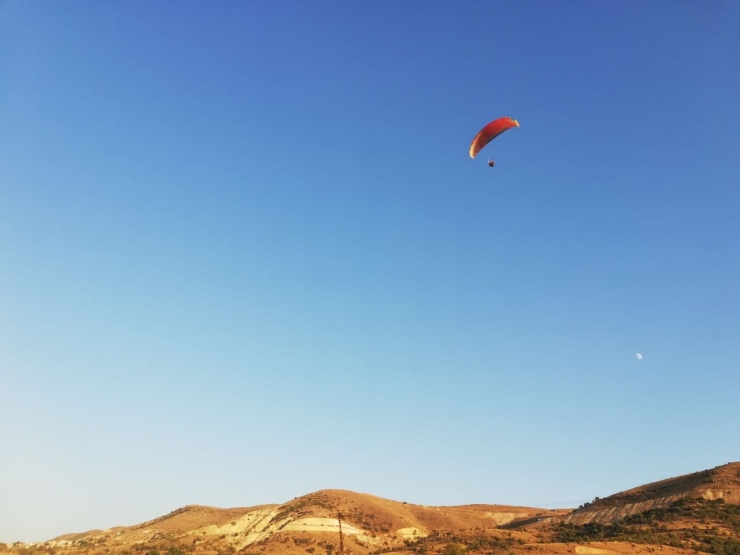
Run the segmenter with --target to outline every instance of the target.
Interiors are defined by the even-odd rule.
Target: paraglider
[[[469,153],[471,158],[475,158],[479,151],[495,138],[505,131],[514,127],[519,127],[518,121],[510,117],[503,117],[495,120],[483,127],[473,140],[470,146]],[[488,163],[489,167],[494,167],[496,162],[492,159],[488,159]]]

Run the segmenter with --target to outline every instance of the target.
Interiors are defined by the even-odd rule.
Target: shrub
[[[465,546],[462,544],[454,542],[451,542],[447,544],[442,552],[442,555],[465,555],[466,551]]]

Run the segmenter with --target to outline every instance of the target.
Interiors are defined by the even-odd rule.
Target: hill
[[[226,509],[194,505],[183,507],[161,517],[134,526],[67,534],[41,544],[0,545],[0,551],[17,555],[226,555],[239,552],[244,555],[375,555],[386,553],[410,555],[526,555],[531,552],[584,555],[650,554],[659,549],[663,555],[686,554],[702,551],[722,555],[740,555],[740,462],[640,486],[587,504],[577,509],[548,510],[537,508],[486,504],[446,507],[418,505],[345,490],[321,490],[284,503]]]
[[[631,544],[651,544],[724,555],[740,555],[740,463],[730,463],[716,468],[643,485],[593,502],[551,522],[548,529],[551,540],[558,543],[627,542]]]
[[[565,518],[565,522],[577,524],[595,523],[611,523],[649,510],[665,508],[684,498],[698,498],[711,501],[712,500],[723,499],[726,503],[740,504],[740,461],[694,473],[655,482],[618,493],[603,499],[597,499],[579,508]]]
[[[537,518],[551,518],[569,512],[534,508],[497,505],[473,505],[454,507],[434,507],[389,500],[372,495],[340,490],[323,490],[294,499],[284,504],[228,509],[192,505],[181,508],[161,517],[138,525],[63,535],[42,544],[59,552],[83,549],[88,554],[149,552],[155,550],[166,551],[173,547],[191,552],[215,554],[246,550],[251,553],[296,555],[331,552],[337,550],[341,514],[345,552],[363,555],[379,551],[400,548],[429,536],[439,537],[476,530],[496,531],[500,525]]]

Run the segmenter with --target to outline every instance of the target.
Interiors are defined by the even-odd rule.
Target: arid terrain
[[[0,552],[21,555],[104,555],[224,555],[238,552],[248,555],[364,555],[388,553],[414,555],[522,555],[528,553],[603,555],[657,553],[665,554],[706,552],[721,555],[740,555],[740,462],[640,486],[587,504],[574,510],[557,510],[488,504],[446,507],[422,506],[344,490],[321,490],[281,504],[225,509],[189,505],[150,521],[134,526],[67,534],[42,543],[0,545]]]

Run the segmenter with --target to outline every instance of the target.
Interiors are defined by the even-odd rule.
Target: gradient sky
[[[283,502],[322,488],[344,488],[414,503],[445,505],[472,503],[571,506],[644,483],[740,459],[740,9],[732,1],[574,2],[293,2],[35,1],[0,2],[0,542],[45,540],[62,533],[138,523],[191,503],[227,507]],[[484,123],[507,114],[522,124],[501,136],[475,160],[468,158],[468,144]]]

